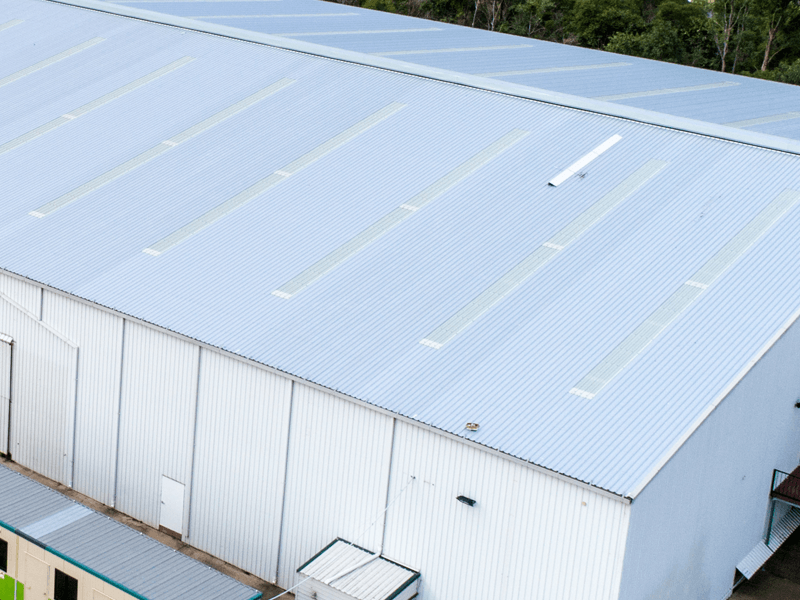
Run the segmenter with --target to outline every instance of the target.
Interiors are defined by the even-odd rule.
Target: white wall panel
[[[41,298],[42,288],[26,281],[0,273],[0,292],[14,301],[38,319],[40,318]]]
[[[188,543],[268,580],[275,580],[286,462],[286,454],[292,385],[291,381],[212,351],[203,350],[201,355],[190,529]]]
[[[295,570],[337,536],[374,551],[380,548],[383,526],[382,516],[368,531],[367,526],[384,510],[391,449],[393,419],[295,382],[292,411],[281,551],[280,555],[278,584],[286,589],[299,581]]]
[[[395,434],[394,453],[387,519],[384,555],[421,571],[421,596],[428,600],[482,600],[486,598],[567,599],[615,599],[618,591],[630,507],[621,502],[412,425],[398,422]],[[477,501],[473,508],[456,500],[460,494]]]
[[[76,424],[74,486],[76,490],[108,505],[113,504],[113,491],[116,460],[117,428],[119,400],[119,384],[122,350],[122,319],[110,313],[45,290],[42,305],[42,320],[79,345],[77,398],[76,403]]]
[[[66,485],[71,485],[75,398],[78,350],[76,346],[8,297],[0,295],[0,331],[14,338],[14,353],[11,421],[11,453],[15,461],[37,472]]]
[[[6,453],[8,449],[9,404],[11,396],[11,372],[12,346],[10,342],[0,341],[0,453]]]
[[[116,506],[119,510],[152,526],[158,527],[162,475],[184,484],[189,490],[196,400],[197,371],[199,347],[135,323],[127,322],[124,339]],[[188,515],[188,498],[185,504],[184,529]]]

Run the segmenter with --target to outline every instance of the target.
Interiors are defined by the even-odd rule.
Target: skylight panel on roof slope
[[[404,103],[393,102],[325,142],[319,146],[254,184],[215,208],[142,251],[148,254],[157,256],[254,199],[254,198],[341,146],[393,115],[406,106]]]
[[[17,19],[16,19],[0,24],[0,31],[2,31],[14,26],[22,23],[24,21]]]
[[[0,88],[30,74],[47,67],[99,43],[104,41],[104,38],[96,37],[39,62],[17,72],[0,79]]]
[[[752,246],[773,225],[800,201],[800,192],[789,189],[783,192],[765,208],[696,272],[640,325],[630,334],[576,385],[569,392],[591,400],[663,331],[666,327],[697,299],[711,284]]]
[[[593,99],[607,101],[614,101],[644,97],[690,92],[706,90],[740,85],[739,83],[727,81],[715,83],[681,87],[669,88],[626,93],[613,95],[597,96]]]
[[[293,83],[292,79],[283,78],[275,83],[238,102],[165,141],[158,144],[135,157],[71,191],[29,213],[33,217],[42,218],[71,203],[92,191],[135,169],[152,159],[231,117]]]
[[[500,72],[478,73],[478,75],[485,77],[499,77],[534,74],[573,71],[577,71],[628,66],[632,64],[627,62],[614,62],[612,63],[606,63],[582,65],[542,68],[526,70],[504,71]]]
[[[277,297],[288,299],[355,254],[398,224],[429,203],[525,137],[530,132],[515,129],[490,145],[474,156],[463,163],[402,205],[320,260],[272,293]]]
[[[668,163],[652,159],[636,171],[557,233],[504,275],[492,285],[427,336],[420,343],[435,349],[440,348],[505,297],[576,239],[621,203],[637,191],[666,167]]]
[[[4,153],[74,120],[83,115],[136,89],[190,62],[195,59],[187,56],[171,63],[157,70],[75,109],[10,141],[0,145],[0,154]]]

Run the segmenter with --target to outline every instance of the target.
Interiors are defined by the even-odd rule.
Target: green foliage
[[[516,35],[602,49],[617,53],[711,69],[730,71],[800,85],[800,0],[628,0],[331,0],[363,7],[495,30]]]
[[[593,48],[603,48],[616,33],[636,33],[645,29],[645,22],[641,13],[641,7],[633,0],[578,0],[574,7],[570,21],[572,28],[581,44]]]

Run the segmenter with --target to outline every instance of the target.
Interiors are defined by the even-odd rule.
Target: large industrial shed
[[[608,103],[519,87],[491,88],[478,78],[458,77],[244,31],[204,31],[177,18],[92,3],[94,10],[40,0],[10,0],[1,6],[0,155],[3,201],[0,205],[0,358],[8,402],[0,410],[0,444],[20,463],[285,588],[304,580],[298,569],[339,538],[418,574],[421,598],[721,598],[729,595],[736,570],[772,529],[795,513],[771,510],[773,469],[789,472],[798,464],[798,298],[800,143],[689,119],[624,110]]]

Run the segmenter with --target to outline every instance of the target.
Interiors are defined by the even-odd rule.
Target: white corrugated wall
[[[0,332],[9,335],[15,340],[12,390],[11,429],[11,454],[17,462],[65,485],[71,485],[76,383],[78,350],[71,342],[38,320],[37,316],[29,312],[10,298],[0,294]]]
[[[199,347],[133,322],[126,322],[124,341],[116,507],[121,511],[155,527],[159,525],[161,482],[162,474],[181,483],[189,490],[195,416],[198,358]],[[184,531],[187,525],[188,503],[184,500]]]
[[[0,293],[4,294],[20,305],[30,313],[40,318],[42,288],[26,281],[0,273]]]
[[[383,528],[382,511],[385,505],[391,449],[393,419],[379,413],[296,382],[293,399],[286,488],[278,581],[281,587],[290,587],[299,581],[296,569],[336,537],[342,537],[372,551],[379,550]],[[378,516],[377,523],[368,528]]]
[[[286,452],[292,385],[289,380],[214,352],[202,350],[190,526],[187,542],[267,580],[274,581],[276,572],[286,461]]]
[[[122,336],[123,320],[111,313],[99,310],[64,296],[45,291],[42,303],[42,320],[79,345],[78,383],[76,407],[76,429],[74,489],[108,505],[112,505],[116,458],[119,405],[119,381],[122,352]]]
[[[389,558],[422,571],[421,595],[427,600],[462,600],[496,598],[611,600],[618,593],[628,518],[628,506],[608,497],[406,423],[397,422],[389,500],[396,499],[388,511],[384,553]],[[455,499],[460,495],[476,500],[473,508]]]

